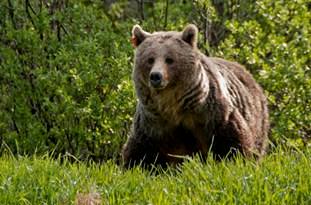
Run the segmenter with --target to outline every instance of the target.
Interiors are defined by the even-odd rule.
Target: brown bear
[[[122,150],[122,156],[126,167],[130,167],[136,164],[140,164],[144,166],[175,164],[181,162],[184,156],[191,156],[197,154],[204,158],[209,152],[218,159],[234,156],[238,152],[247,157],[253,156],[258,157],[262,156],[265,152],[269,127],[267,101],[262,89],[255,81],[251,75],[244,67],[237,63],[218,58],[207,57],[197,49],[197,40],[198,30],[195,25],[188,25],[181,33],[176,31],[148,33],[139,26],[135,25],[132,30],[132,42],[136,50],[133,77],[138,101],[131,134]]]

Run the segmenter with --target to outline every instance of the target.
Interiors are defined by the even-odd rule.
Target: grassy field
[[[154,174],[137,168],[132,170],[125,171],[112,162],[108,162],[104,164],[86,164],[81,162],[71,163],[66,160],[53,160],[48,157],[21,157],[17,159],[12,157],[0,157],[0,204],[83,204],[87,200],[93,200],[95,204],[200,204],[311,204],[311,149],[307,147],[304,151],[296,150],[288,150],[280,149],[269,154],[259,163],[252,161],[243,161],[243,160],[216,162],[209,158],[205,165],[195,159],[190,159],[180,168],[164,171],[159,174]]]

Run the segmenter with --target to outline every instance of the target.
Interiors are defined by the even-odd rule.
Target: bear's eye
[[[149,63],[147,64],[153,64],[154,62],[154,58],[148,58],[147,62]]]
[[[166,58],[165,61],[167,64],[171,64],[175,61],[171,58]]]

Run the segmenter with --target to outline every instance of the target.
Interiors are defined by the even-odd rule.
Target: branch
[[[36,13],[30,3],[29,0],[26,0],[26,4],[28,4],[28,7],[31,9],[32,13],[36,15]]]
[[[164,28],[168,27],[167,26],[168,10],[169,4],[169,0],[166,0],[166,6],[165,11],[165,15]]]
[[[136,0],[137,3],[140,10],[141,19],[144,20],[145,19],[144,12],[144,0]]]
[[[34,12],[34,11],[31,6],[29,0],[25,0],[25,7],[27,16],[30,20],[33,26],[36,28],[35,24],[29,11],[29,9],[30,7],[33,12]]]
[[[156,19],[155,14],[155,4],[153,0],[152,2],[152,15],[154,28],[158,28],[157,23],[158,20]]]
[[[61,25],[60,23],[60,26],[67,36],[68,34],[69,36],[69,34],[67,30],[62,23]]]
[[[16,122],[15,117],[16,104],[13,105],[13,109],[12,113],[13,111],[11,119],[13,124],[13,128],[17,133],[17,134],[20,138],[21,135],[19,134],[21,134]]]
[[[14,29],[17,29],[16,23],[14,17],[14,8],[12,2],[9,0],[8,1],[8,8],[10,17],[13,25]]]

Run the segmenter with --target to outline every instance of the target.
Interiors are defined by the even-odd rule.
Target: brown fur
[[[267,104],[266,99],[261,88],[246,69],[238,63],[227,61],[223,59],[206,57],[197,48],[197,28],[193,25],[189,25],[181,32],[158,32],[151,34],[142,30],[139,26],[134,26],[132,31],[136,52],[133,76],[136,92],[139,100],[135,114],[132,133],[123,148],[122,153],[125,166],[130,166],[140,163],[144,165],[157,164],[163,165],[178,163],[182,161],[179,156],[198,154],[205,158],[210,150],[216,158],[221,158],[234,155],[238,151],[247,156],[262,156],[265,152],[269,125]],[[150,79],[151,73],[160,73],[162,77],[159,85],[155,86]]]

